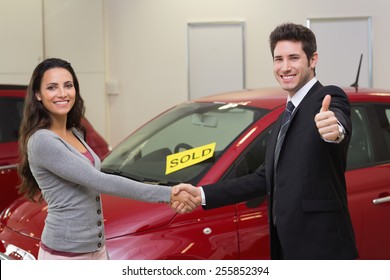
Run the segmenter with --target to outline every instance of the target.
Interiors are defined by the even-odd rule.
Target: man
[[[187,184],[182,184],[174,187],[176,192],[184,190],[198,196],[203,193],[202,202],[204,210],[248,200],[257,196],[268,194],[268,207],[272,259],[354,259],[358,257],[351,220],[348,209],[344,174],[346,167],[347,151],[351,133],[350,106],[347,96],[341,89],[335,86],[324,87],[315,77],[315,69],[318,58],[315,36],[311,30],[301,25],[287,23],[279,26],[270,34],[270,46],[273,59],[273,70],[276,78],[282,88],[288,92],[287,101],[287,120],[282,120],[284,113],[275,124],[275,128],[269,138],[264,164],[254,173],[242,177],[197,188]],[[182,212],[192,210],[175,202],[171,207]]]

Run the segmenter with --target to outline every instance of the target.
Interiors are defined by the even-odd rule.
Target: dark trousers
[[[275,232],[274,230],[275,236],[275,242],[273,244],[274,248],[271,249],[274,251],[274,255],[273,259],[277,260],[281,260],[285,259],[284,257],[284,253],[279,237],[277,229],[277,227],[275,227]]]

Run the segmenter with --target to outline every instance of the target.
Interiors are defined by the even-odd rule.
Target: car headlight
[[[30,253],[14,245],[10,244],[6,246],[6,250],[4,254],[10,258],[8,259],[21,260],[36,260],[36,258]]]
[[[0,252],[0,260],[12,260],[12,258],[8,256],[3,253]]]

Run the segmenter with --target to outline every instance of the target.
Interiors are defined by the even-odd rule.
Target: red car
[[[24,100],[27,87],[20,85],[0,85],[0,185],[1,189],[0,210],[1,211],[8,205],[18,197],[16,186],[19,184],[19,178],[16,171],[16,167],[18,162],[18,132],[23,112]],[[84,118],[83,124],[87,130],[87,142],[102,159],[109,151],[109,147],[106,141],[96,132],[88,121]]]
[[[284,109],[287,93],[279,89],[250,90],[207,97],[178,105],[156,117],[136,131],[115,148],[103,161],[102,171],[154,184],[173,185],[182,182],[203,185],[254,172],[263,161],[268,137],[276,120]],[[265,197],[255,197],[250,201],[206,211],[199,208],[190,214],[178,215],[166,205],[147,203],[103,195],[103,205],[108,251],[112,259],[266,259],[270,258],[267,207]],[[388,241],[390,234],[390,129],[390,91],[367,89],[346,88],[352,107],[353,133],[348,154],[348,170],[346,174],[349,203],[360,259],[390,259],[390,245]],[[0,237],[6,254],[28,259],[36,258],[46,213],[45,204],[36,204],[19,199],[9,206],[0,216]]]

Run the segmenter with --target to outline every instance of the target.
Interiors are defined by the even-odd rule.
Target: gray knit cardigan
[[[104,193],[127,198],[149,202],[161,202],[166,203],[170,202],[171,188],[164,186],[156,186],[138,182],[119,176],[107,174],[100,171],[100,160],[83,139],[82,134],[73,128],[73,132],[93,156],[94,160],[94,165],[82,154],[52,131],[45,129],[41,129],[34,133],[28,141],[28,159],[32,173],[35,178],[48,205],[48,212],[41,240],[44,244],[52,249],[60,251],[79,253],[98,251],[105,243],[102,206],[99,193]]]

